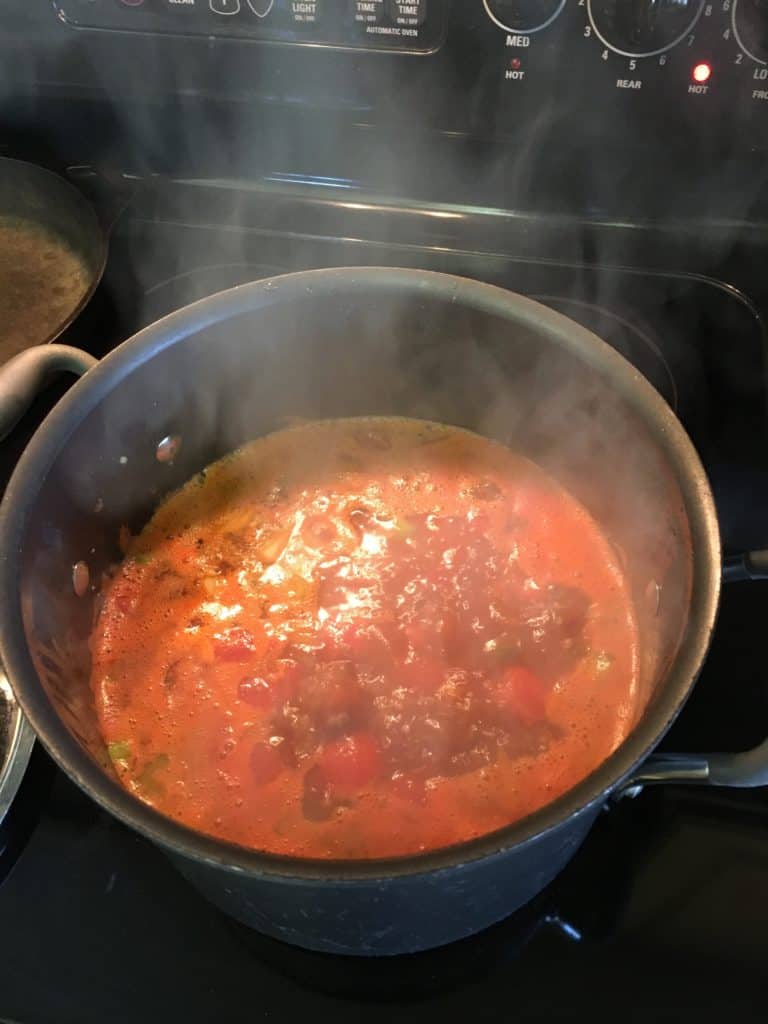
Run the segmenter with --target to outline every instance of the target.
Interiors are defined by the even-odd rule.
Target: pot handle
[[[758,550],[737,555],[726,558],[723,565],[723,582],[727,583],[754,580],[761,580],[768,579],[768,550]]]
[[[625,780],[616,793],[618,797],[637,795],[645,785],[665,783],[705,784],[735,788],[751,788],[768,785],[768,738],[763,743],[749,751],[733,754],[689,754],[659,753],[651,755]]]
[[[21,352],[0,368],[0,440],[4,439],[16,424],[44,385],[50,375],[59,371],[69,371],[81,377],[99,361],[85,351],[64,345],[51,344],[31,348]]]
[[[768,786],[768,738],[752,750],[734,754],[690,754],[658,753],[652,755],[629,776],[616,793],[619,797],[637,795],[646,784],[673,783],[705,784],[738,788]],[[760,550],[729,557],[723,562],[723,578],[724,583],[768,579],[768,550]]]

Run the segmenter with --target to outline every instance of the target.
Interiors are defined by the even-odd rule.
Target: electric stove
[[[766,199],[766,14],[759,2],[634,4],[631,17],[611,2],[349,3],[343,21],[331,3],[68,0],[25,4],[12,0],[0,28],[7,98],[0,103],[8,154],[33,157],[67,173],[92,200],[111,235],[107,273],[91,305],[61,340],[102,355],[147,324],[188,302],[246,281],[307,268],[346,265],[413,266],[478,278],[534,297],[589,327],[629,358],[675,409],[693,438],[712,481],[727,554],[768,546]],[[483,934],[433,952],[382,960],[336,958],[284,946],[232,923],[190,888],[158,849],[98,809],[37,749],[15,808],[14,842],[0,870],[0,1019],[22,1022],[287,1019],[326,1014],[338,1020],[500,1019],[547,1020],[619,1013],[630,1020],[763,1019],[765,922],[768,917],[768,792],[669,785],[611,801],[571,865],[532,903]],[[727,584],[714,643],[692,697],[662,746],[674,751],[744,750],[765,738],[768,708],[760,645],[768,608],[768,583]],[[38,401],[0,451],[3,483],[33,430],[70,382],[60,378]],[[657,21],[639,17],[658,6]]]

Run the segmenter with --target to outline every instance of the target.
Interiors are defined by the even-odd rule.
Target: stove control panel
[[[190,35],[282,43],[321,45],[347,48],[378,49],[411,53],[428,53],[438,48],[443,40],[447,7],[446,0],[52,0],[59,19],[73,27],[155,34]]]
[[[443,130],[498,138],[522,137],[553,119],[581,129],[583,137],[639,139],[645,129],[649,138],[680,139],[679,125],[688,123],[700,142],[731,139],[736,150],[766,144],[764,135],[753,137],[752,120],[768,117],[768,0],[46,0],[39,2],[61,22],[54,30],[89,35],[88,52],[102,56],[97,75],[104,81],[152,46],[152,62],[134,87],[154,91],[165,87],[156,68],[173,68],[171,88],[213,89],[217,95],[281,97],[326,109],[362,111],[366,121],[419,119]],[[358,59],[359,54],[406,55],[394,73],[391,61]],[[260,48],[258,75],[254,75],[254,43],[287,44]]]
[[[486,105],[497,111],[509,111],[509,126],[544,109],[568,111],[599,124],[613,119],[621,125],[620,104],[634,116],[643,109],[659,130],[674,124],[676,116],[710,120],[712,136],[737,135],[736,122],[768,114],[768,0],[475,0],[478,38],[484,50],[486,74],[495,78],[495,91],[488,90]]]

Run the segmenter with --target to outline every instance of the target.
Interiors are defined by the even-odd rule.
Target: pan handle
[[[739,753],[692,754],[656,753],[647,758],[629,777],[616,792],[617,797],[637,795],[644,785],[670,783],[706,784],[736,788],[750,788],[768,785],[768,738],[752,750]],[[726,558],[723,567],[723,583],[768,579],[768,550],[758,550]]]
[[[50,375],[59,371],[69,371],[81,377],[99,361],[85,351],[64,345],[51,344],[31,348],[21,352],[0,368],[0,440],[4,439],[16,424],[44,385]]]

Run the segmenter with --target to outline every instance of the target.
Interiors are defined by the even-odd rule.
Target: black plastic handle
[[[0,440],[6,437],[22,416],[48,379],[55,372],[66,371],[82,376],[99,361],[84,351],[68,346],[53,344],[26,349],[0,368]]]

